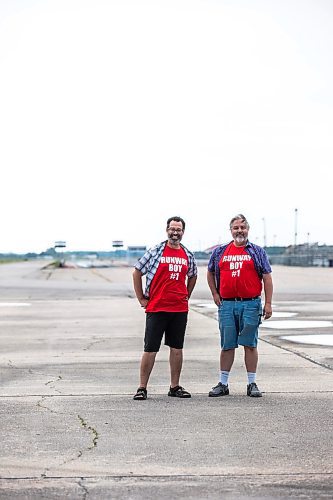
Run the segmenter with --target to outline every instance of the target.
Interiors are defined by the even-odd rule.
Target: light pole
[[[296,249],[297,243],[297,220],[298,210],[299,209],[295,208],[295,224],[294,241],[294,245]]]
[[[264,217],[262,218],[263,224],[263,247],[266,248],[267,241],[266,240],[266,226],[265,219]]]

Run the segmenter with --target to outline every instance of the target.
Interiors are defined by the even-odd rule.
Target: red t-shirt
[[[188,295],[186,283],[186,278],[188,270],[188,258],[185,252],[182,248],[178,249],[174,249],[166,245],[156,272],[151,284],[150,291],[150,296],[148,304],[146,308],[146,312],[188,312]]]
[[[252,258],[246,251],[244,246],[238,248],[233,242],[228,245],[219,263],[220,275],[220,296],[223,298],[233,298],[237,297],[244,298],[250,298],[262,295],[261,294],[262,288],[262,283],[256,271]]]

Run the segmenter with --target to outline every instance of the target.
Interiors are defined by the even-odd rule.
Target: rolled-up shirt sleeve
[[[187,274],[188,277],[191,278],[195,276],[197,276],[197,265],[194,256],[192,256],[189,260],[189,268]]]
[[[215,272],[215,257],[216,251],[214,250],[210,257],[208,264],[208,271],[211,272]]]
[[[134,267],[144,275],[148,272],[148,265],[147,265],[152,255],[150,250],[147,250],[145,254],[139,259]]]
[[[261,261],[262,269],[262,274],[267,274],[272,273],[272,271],[267,254],[265,250],[263,248],[262,251],[262,263]]]

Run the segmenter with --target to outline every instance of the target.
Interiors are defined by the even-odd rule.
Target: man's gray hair
[[[243,214],[238,214],[232,218],[230,222],[230,229],[232,228],[233,224],[236,220],[241,220],[241,222],[246,224],[248,230],[249,228],[249,224],[246,218]]]

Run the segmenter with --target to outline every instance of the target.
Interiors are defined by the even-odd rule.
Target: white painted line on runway
[[[22,303],[15,302],[9,303],[1,303],[0,301],[0,307],[22,307],[31,306],[31,303]]]
[[[273,321],[262,323],[261,328],[280,329],[300,329],[315,328],[332,327],[333,323],[330,321],[322,321],[316,320],[314,321],[312,320],[307,321],[305,320],[277,321],[271,320]]]
[[[273,310],[273,318],[284,318],[293,317],[297,315],[299,313],[291,312],[277,312]]]
[[[296,335],[280,337],[281,339],[289,341],[296,343],[309,344],[313,344],[327,346],[333,346],[333,334],[321,334],[319,335]]]

